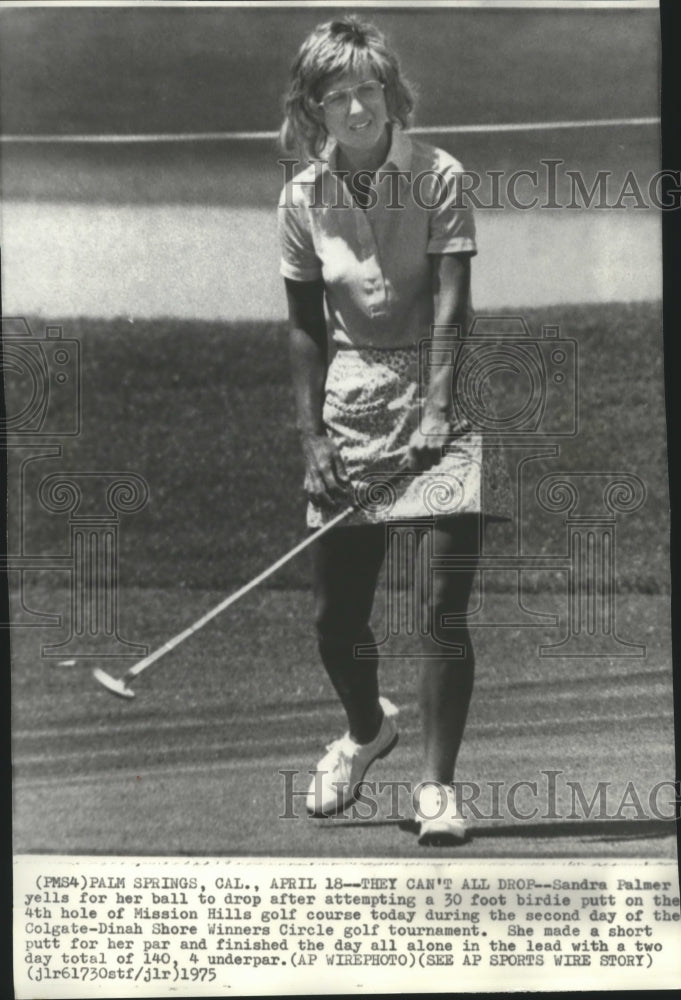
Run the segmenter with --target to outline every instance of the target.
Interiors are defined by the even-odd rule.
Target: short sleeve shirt
[[[316,160],[284,186],[279,202],[278,217],[282,276],[301,282],[323,279],[332,338],[340,346],[387,348],[412,346],[428,335],[433,318],[433,296],[429,254],[477,253],[472,208],[463,202],[461,182],[463,166],[445,151],[414,140],[395,126],[388,158],[366,189],[370,204],[364,209],[355,204],[339,171],[335,147],[327,160]]]

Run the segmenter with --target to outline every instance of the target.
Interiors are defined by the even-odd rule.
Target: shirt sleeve
[[[462,185],[463,169],[459,166],[450,167],[438,176],[433,178],[433,187],[429,223],[428,253],[449,253],[464,252],[476,254],[475,224],[472,207],[465,197]]]
[[[278,231],[281,254],[280,272],[283,277],[300,281],[315,281],[323,275],[321,261],[315,251],[307,213],[305,206],[292,203],[282,195],[278,208]]]

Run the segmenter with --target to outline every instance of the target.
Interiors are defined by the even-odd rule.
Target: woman
[[[321,816],[343,810],[372,761],[389,753],[397,741],[396,709],[378,694],[377,657],[356,656],[356,648],[373,644],[369,621],[376,584],[385,553],[388,523],[424,524],[434,555],[469,555],[462,570],[435,573],[423,599],[432,625],[423,641],[420,691],[425,753],[423,779],[414,801],[423,845],[463,841],[467,833],[451,784],[473,686],[474,657],[465,618],[484,514],[503,513],[504,499],[499,477],[492,492],[479,434],[453,412],[451,350],[428,364],[427,380],[419,376],[419,345],[437,326],[465,330],[470,322],[470,258],[477,252],[471,210],[460,203],[460,164],[444,151],[412,140],[405,131],[414,101],[394,55],[375,27],[353,16],[318,26],[306,39],[292,67],[282,138],[285,148],[302,150],[311,164],[285,185],[279,204],[279,229],[290,322],[290,349],[299,428],[304,455],[309,528],[318,528],[350,503],[358,513],[313,542],[312,555],[317,634],[321,658],[348,716],[349,730],[319,762],[308,796],[308,811]],[[457,627],[442,627],[444,615],[459,615]],[[337,351],[329,365],[327,331]],[[383,480],[379,497],[391,502],[377,504],[375,485]]]

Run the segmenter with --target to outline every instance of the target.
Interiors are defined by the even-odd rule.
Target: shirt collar
[[[410,167],[412,155],[412,141],[409,135],[405,133],[399,125],[393,123],[391,144],[385,162],[378,168],[378,172],[386,172],[394,169],[401,170],[406,170]],[[337,161],[338,151],[337,144],[334,143],[328,157],[328,168],[332,173],[338,170]]]

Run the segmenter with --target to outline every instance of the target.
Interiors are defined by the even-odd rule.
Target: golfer
[[[318,26],[305,40],[292,66],[281,139],[285,149],[299,152],[302,169],[283,186],[278,212],[283,276],[288,300],[292,373],[304,459],[309,528],[318,528],[350,503],[357,512],[311,545],[318,642],[321,658],[348,717],[348,732],[329,746],[311,783],[306,807],[312,814],[327,815],[344,810],[372,761],[389,753],[398,740],[395,706],[379,695],[377,657],[357,656],[357,647],[375,644],[369,621],[390,524],[424,525],[434,555],[468,555],[466,568],[431,573],[421,601],[429,628],[420,651],[420,700],[424,745],[422,777],[413,799],[423,845],[465,840],[465,819],[458,813],[452,783],[473,687],[474,657],[465,617],[485,518],[508,515],[508,493],[503,471],[484,455],[482,436],[470,428],[454,405],[452,360],[444,351],[419,373],[419,343],[437,335],[437,327],[466,331],[471,323],[470,272],[476,245],[471,209],[460,202],[461,165],[444,151],[412,139],[407,131],[414,100],[397,62],[380,31],[353,15]],[[454,625],[442,623],[444,616],[459,616]]]

